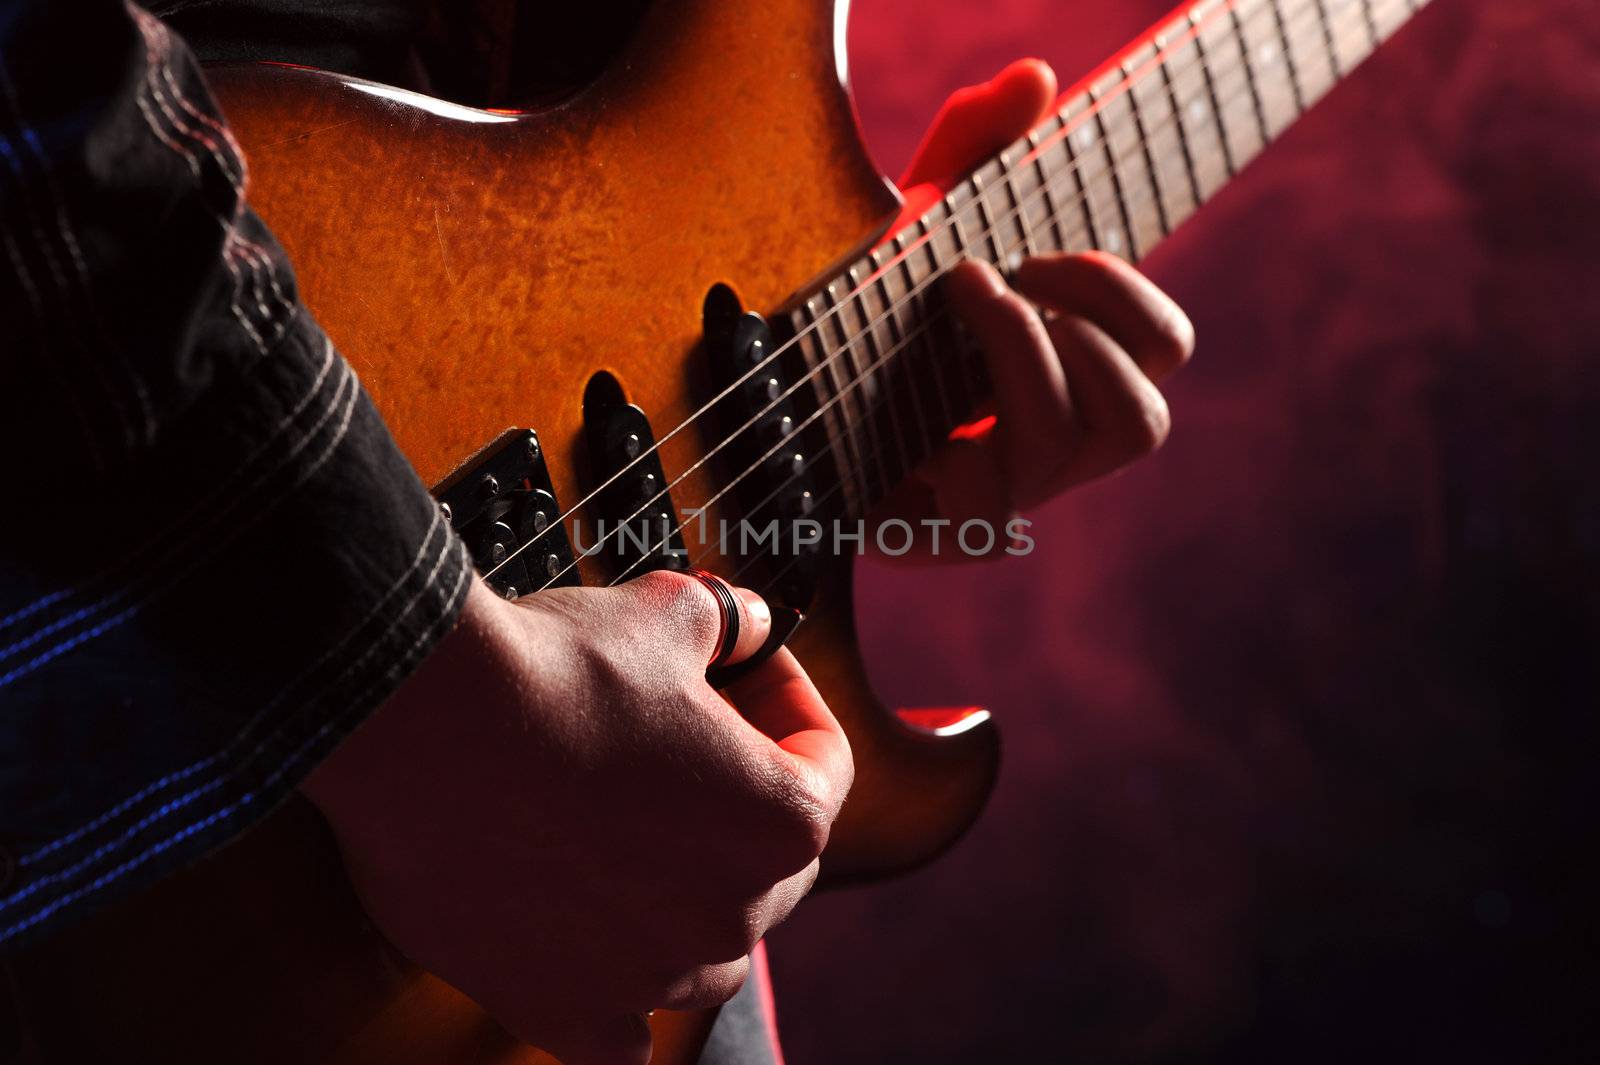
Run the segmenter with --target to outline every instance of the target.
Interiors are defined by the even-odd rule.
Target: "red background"
[[[1200,351],[1170,390],[1177,430],[1160,456],[1039,512],[1032,558],[940,572],[868,569],[859,590],[868,654],[882,693],[897,705],[979,702],[993,707],[1007,739],[1002,781],[988,814],[968,839],[935,867],[890,885],[812,899],[772,940],[778,996],[791,1065],[1016,1061],[1600,1061],[1595,990],[1595,664],[1600,498],[1592,471],[1600,356],[1600,14],[1593,0],[1437,0],[1145,265],[1196,320]],[[857,0],[851,31],[853,78],[867,136],[886,172],[898,172],[942,97],[1024,53],[1046,57],[1069,83],[1167,11],[1166,0]]]

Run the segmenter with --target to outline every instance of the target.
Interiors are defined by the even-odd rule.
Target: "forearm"
[[[0,309],[11,332],[0,350],[0,474],[26,508],[11,511],[0,533],[0,835],[17,849],[18,873],[0,899],[0,944],[35,933],[195,858],[259,819],[398,683],[449,629],[469,582],[464,552],[387,432],[352,371],[298,304],[292,269],[244,200],[244,166],[185,48],[153,19],[111,0],[66,4],[36,1],[10,7],[0,33],[0,134],[6,148],[0,191]]]

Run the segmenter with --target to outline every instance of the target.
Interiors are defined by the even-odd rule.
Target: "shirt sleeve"
[[[0,871],[0,947],[31,939],[195,860],[264,816],[417,665],[454,624],[472,576],[466,553],[380,420],[354,373],[301,306],[285,255],[246,203],[247,169],[187,49],[158,19],[120,0],[18,0],[0,9],[0,486],[0,841],[9,860]]]

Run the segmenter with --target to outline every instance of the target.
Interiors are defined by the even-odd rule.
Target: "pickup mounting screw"
[[[560,560],[558,556],[554,554],[548,554],[545,559],[545,563],[544,567],[547,577],[553,579],[558,576],[561,571]]]

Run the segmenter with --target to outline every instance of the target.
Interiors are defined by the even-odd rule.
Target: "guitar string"
[[[620,468],[602,483],[565,511],[557,520],[563,521],[591,502],[604,490],[634,467],[657,452],[681,431],[731,395],[791,348],[822,327],[825,322],[839,312],[866,289],[865,285],[849,291],[841,303],[797,332],[710,400],[640,454]],[[901,251],[881,269],[887,269],[899,263],[947,227],[945,223],[934,229],[925,231],[921,239]],[[1096,106],[1073,120],[1079,122],[1093,116],[1097,109],[1129,88],[1139,79],[1126,75]],[[1227,0],[1210,14],[1206,25],[1219,20],[1236,5],[1251,0]],[[1054,132],[1044,146],[1048,146],[1079,128],[1063,122],[1061,128]],[[491,575],[527,548],[533,546],[531,542],[518,547],[485,576]],[[1070,163],[1063,173],[1071,173],[1076,167]],[[1059,110],[1052,117],[1061,118]],[[1148,72],[1141,68],[1141,77]],[[1272,0],[1262,0],[1269,5]]]
[[[1403,25],[1411,14],[1415,14],[1429,0],[1395,0],[1406,16],[1386,28],[1383,24],[1393,12],[1394,4],[1381,8],[1362,5],[1367,9],[1361,12],[1369,34],[1376,39],[1369,48],[1367,55]],[[782,568],[769,575],[763,584],[755,590],[764,595],[773,587],[780,583],[790,570],[809,556],[797,550]],[[1324,22],[1325,31],[1329,36],[1329,66],[1336,82],[1347,72],[1332,45],[1333,25],[1324,12],[1319,12],[1319,20]],[[744,563],[727,579],[736,585],[750,569],[766,555],[754,554],[745,559]],[[844,487],[844,481],[840,479],[816,501],[816,507],[820,508]],[[1303,114],[1308,107],[1298,105],[1301,95],[1300,73],[1297,68],[1291,72],[1298,111]],[[757,513],[774,499],[782,489],[782,483],[749,510],[750,515]],[[792,476],[798,476],[804,472],[803,468]],[[1332,84],[1323,88],[1324,94]],[[1355,62],[1360,64],[1365,55]],[[1237,95],[1229,99],[1230,104]]]
[[[816,411],[809,417],[798,427],[790,432],[783,440],[769,448],[767,452],[758,460],[756,464],[739,474],[727,485],[721,490],[716,493],[699,508],[702,511],[718,499],[725,495],[728,490],[746,477],[755,472],[766,459],[770,457],[807,426],[812,421],[826,409],[841,401],[845,395],[852,391],[858,386],[866,383],[866,373],[871,372],[880,363],[885,363],[895,354],[904,349],[912,340],[921,338],[922,334],[926,333],[927,329],[944,317],[941,313],[935,315],[931,315],[920,325],[904,337],[902,341],[873,361],[861,377],[853,381],[837,395],[831,400]],[[815,461],[824,455],[829,454],[835,451],[836,445],[831,442],[822,448],[799,470],[791,474],[785,481],[780,483],[779,489],[809,468]],[[669,492],[679,481],[675,481],[670,485],[666,489],[659,493],[643,507],[628,518],[622,523],[623,527],[629,524],[637,518],[647,510],[657,501]],[[1226,98],[1222,105],[1224,109],[1233,106],[1231,105],[1246,95],[1254,94],[1256,90],[1254,86],[1246,85],[1247,91],[1234,94]],[[681,521],[678,525],[668,532],[662,540],[655,543],[650,549],[652,552],[666,543],[670,541],[671,537],[684,528],[690,523]],[[732,438],[724,441],[715,448],[692,467],[684,472],[678,479],[680,481],[700,465],[708,458],[718,450],[730,443]],[[985,240],[992,240],[995,232],[998,228],[998,225],[986,227],[979,235],[976,241],[981,243]],[[585,549],[585,556],[599,550],[600,546],[613,535],[619,535],[622,531],[622,526],[618,526],[620,527],[612,534],[606,536],[596,543],[592,549]],[[641,564],[649,558],[648,553],[626,568],[620,576],[624,578]],[[866,335],[866,329],[859,337],[852,338],[845,343],[845,348],[850,347],[857,341]],[[553,578],[551,583],[570,570],[576,563],[576,562],[561,571]],[[737,432],[742,433],[757,419],[753,419]],[[828,361],[832,362],[832,359],[843,353],[845,349],[841,347],[841,350],[833,355]],[[1354,13],[1359,17],[1364,17],[1364,12],[1358,11]],[[1007,213],[1006,220],[1009,220],[1010,216],[1016,213],[1013,211]],[[1270,140],[1272,135],[1263,137],[1263,142]],[[1024,232],[1024,244],[1027,240],[1027,234]],[[776,493],[776,489],[774,493],[769,493],[769,498]],[[1129,207],[1133,205],[1130,197]],[[877,321],[881,321],[884,316],[881,316]],[[882,406],[881,402],[878,406],[880,410]],[[1396,2],[1403,2],[1403,0],[1396,0]],[[1333,84],[1330,81],[1329,88]],[[547,583],[544,587],[549,587]],[[784,397],[779,396],[780,400]],[[999,244],[996,240],[994,243]],[[792,392],[793,388],[788,391]],[[970,248],[970,244],[966,246]],[[735,433],[735,437],[739,434]]]
[[[868,381],[868,376],[915,340],[923,339],[928,330],[947,316],[942,310],[929,315],[888,350],[875,359],[853,380],[764,453],[755,463],[737,475],[696,509],[703,511],[741,481],[755,472],[771,457],[787,445],[818,417]],[[748,430],[778,403],[843,355],[889,317],[887,311],[865,325],[856,336],[846,340],[839,350],[828,356],[819,367],[798,380],[760,412],[700,458],[620,524],[613,532],[604,535],[590,548],[584,549],[584,557],[597,552],[606,541],[623,534],[623,529],[654,506],[686,477]],[[971,251],[974,245],[986,243],[998,244],[996,237],[1003,226],[1017,216],[1027,204],[1047,190],[1043,185],[1021,203],[1005,212],[999,220],[983,228],[974,239],[964,242],[962,251]],[[780,482],[779,490],[801,474],[820,458],[836,451],[837,445],[830,442],[815,453],[802,467]],[[950,267],[941,267],[895,304],[894,309],[903,306],[943,275]],[[1235,92],[1221,100],[1221,108],[1225,111],[1255,91],[1244,78],[1243,91]],[[1159,195],[1159,189],[1146,193],[1141,185],[1126,201],[1129,209]],[[678,524],[650,548],[651,553],[668,542],[672,536],[691,524],[686,521]],[[548,587],[577,565],[576,560],[556,574],[538,590]],[[1089,197],[1087,193],[1065,200],[1065,207],[1082,206]],[[624,570],[619,577],[624,578],[651,556],[647,553]],[[1023,244],[1008,249],[1005,258],[1026,246],[1030,238],[1025,231]],[[876,416],[885,406],[880,401],[863,422]],[[1112,164],[1093,175],[1097,178],[1113,170]],[[1380,3],[1403,4],[1405,0],[1379,0]],[[1150,133],[1159,132],[1160,125],[1151,127]],[[1134,157],[1130,155],[1120,157],[1124,163]],[[1158,181],[1161,176],[1158,169],[1152,172]],[[1263,145],[1274,135],[1263,136]],[[1103,158],[1105,153],[1098,153],[1094,158]],[[1066,213],[1058,208],[1057,214]]]
[[[763,359],[698,409],[685,417],[680,423],[598,485],[551,522],[564,521],[580,509],[589,505],[607,488],[640,463],[659,451],[666,443],[729,397],[739,388],[838,313],[870,286],[870,282],[845,294],[841,302],[779,345]],[[1168,51],[1186,46],[1235,8],[1255,0],[1223,0],[1219,7],[1159,51],[1135,72],[1130,72],[1083,113],[1067,120],[1032,150],[1038,153],[1082,128],[1082,122],[1096,116],[1105,105],[1131,90],[1165,64],[1163,57]],[[880,269],[895,266],[950,225],[953,219],[946,219],[924,234],[919,240],[900,252]],[[490,576],[533,545],[531,541],[515,549],[484,576]],[[1245,18],[1246,24],[1275,9],[1274,0],[1260,0],[1262,6]],[[1061,174],[1069,174],[1078,170],[1076,162],[1063,169]],[[1318,4],[1321,0],[1308,0],[1305,11]],[[1058,110],[1051,118],[1064,119]],[[1179,74],[1191,68],[1185,66]],[[1360,0],[1367,4],[1373,0]]]

